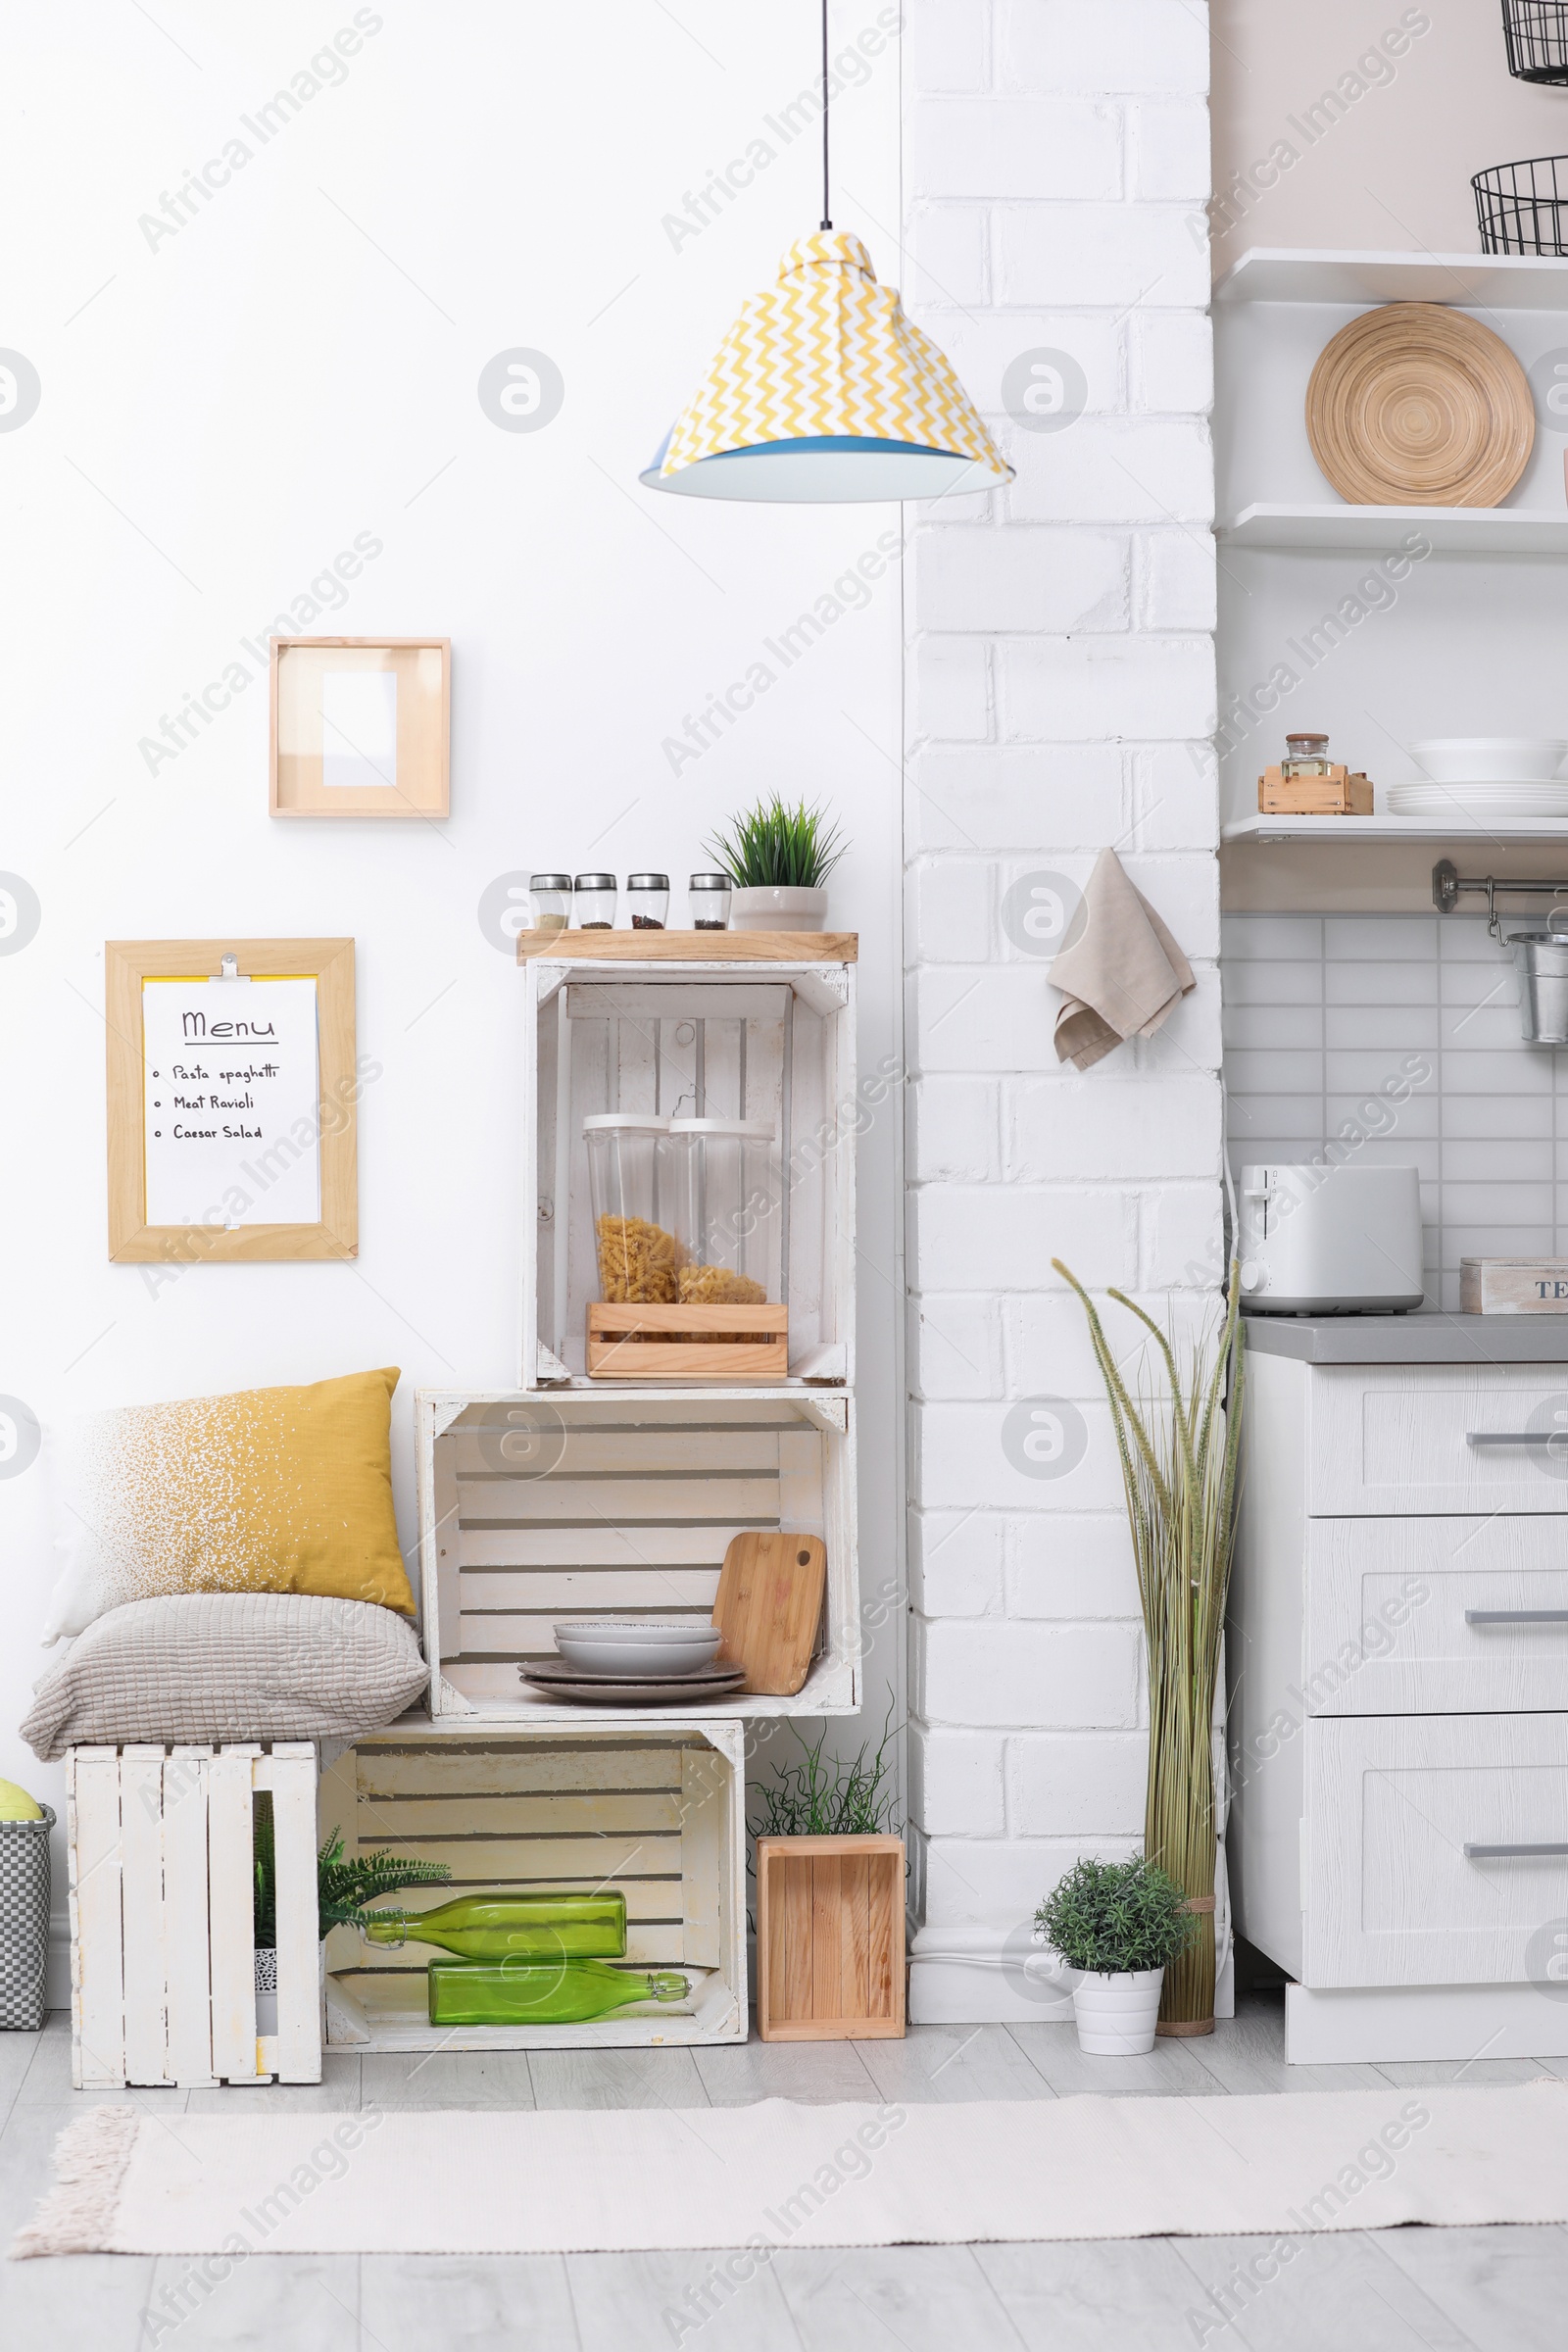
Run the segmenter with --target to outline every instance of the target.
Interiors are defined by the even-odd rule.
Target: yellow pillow
[[[390,1477],[389,1405],[400,1372],[391,1367],[299,1387],[278,1387],[117,1410],[84,1418],[65,1435],[60,1494],[70,1559],[44,1641],[78,1632],[108,1608],[155,1595],[188,1592],[287,1592],[379,1603],[412,1617],[416,1608],[398,1545]]]

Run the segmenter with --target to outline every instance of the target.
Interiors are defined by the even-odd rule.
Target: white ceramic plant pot
[[[1134,1973],[1084,1973],[1072,1988],[1079,2046],[1086,2054],[1121,2056],[1148,2053],[1153,2045],[1164,1972],[1163,1968]]]
[[[781,886],[737,888],[731,893],[729,927],[739,931],[792,931],[816,932],[826,928],[827,893],[825,888],[807,889]]]

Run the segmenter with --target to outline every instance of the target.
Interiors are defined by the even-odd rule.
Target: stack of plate
[[[1557,772],[1568,750],[1568,740],[1526,738],[1450,738],[1416,742],[1408,748],[1430,780],[1390,786],[1385,799],[1390,813],[1462,821],[1484,821],[1490,817],[1568,816],[1568,779],[1558,779]]]
[[[717,1629],[688,1620],[636,1619],[563,1622],[553,1628],[560,1657],[521,1665],[520,1676],[551,1696],[587,1704],[667,1706],[723,1697],[744,1688],[745,1668],[715,1661],[721,1638]]]

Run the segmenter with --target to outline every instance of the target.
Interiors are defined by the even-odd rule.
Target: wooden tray
[[[586,1367],[590,1376],[618,1379],[700,1380],[785,1380],[788,1376],[788,1306],[783,1304],[652,1305],[592,1302],[588,1305]],[[652,1333],[704,1335],[696,1341],[673,1340],[663,1346],[640,1336]],[[752,1337],[758,1332],[773,1335],[763,1342]]]
[[[1352,504],[1496,507],[1518,483],[1532,455],[1536,415],[1529,382],[1515,356],[1497,336],[1466,313],[1433,304],[1396,303],[1361,315],[1329,340],[1313,369],[1306,396],[1306,427],[1317,466],[1344,499]]]

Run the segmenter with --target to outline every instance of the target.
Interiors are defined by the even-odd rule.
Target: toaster
[[[1274,1163],[1242,1167],[1240,1204],[1240,1287],[1247,1309],[1251,1313],[1404,1312],[1423,1304],[1423,1251],[1418,1170],[1411,1165],[1335,1166]]]

